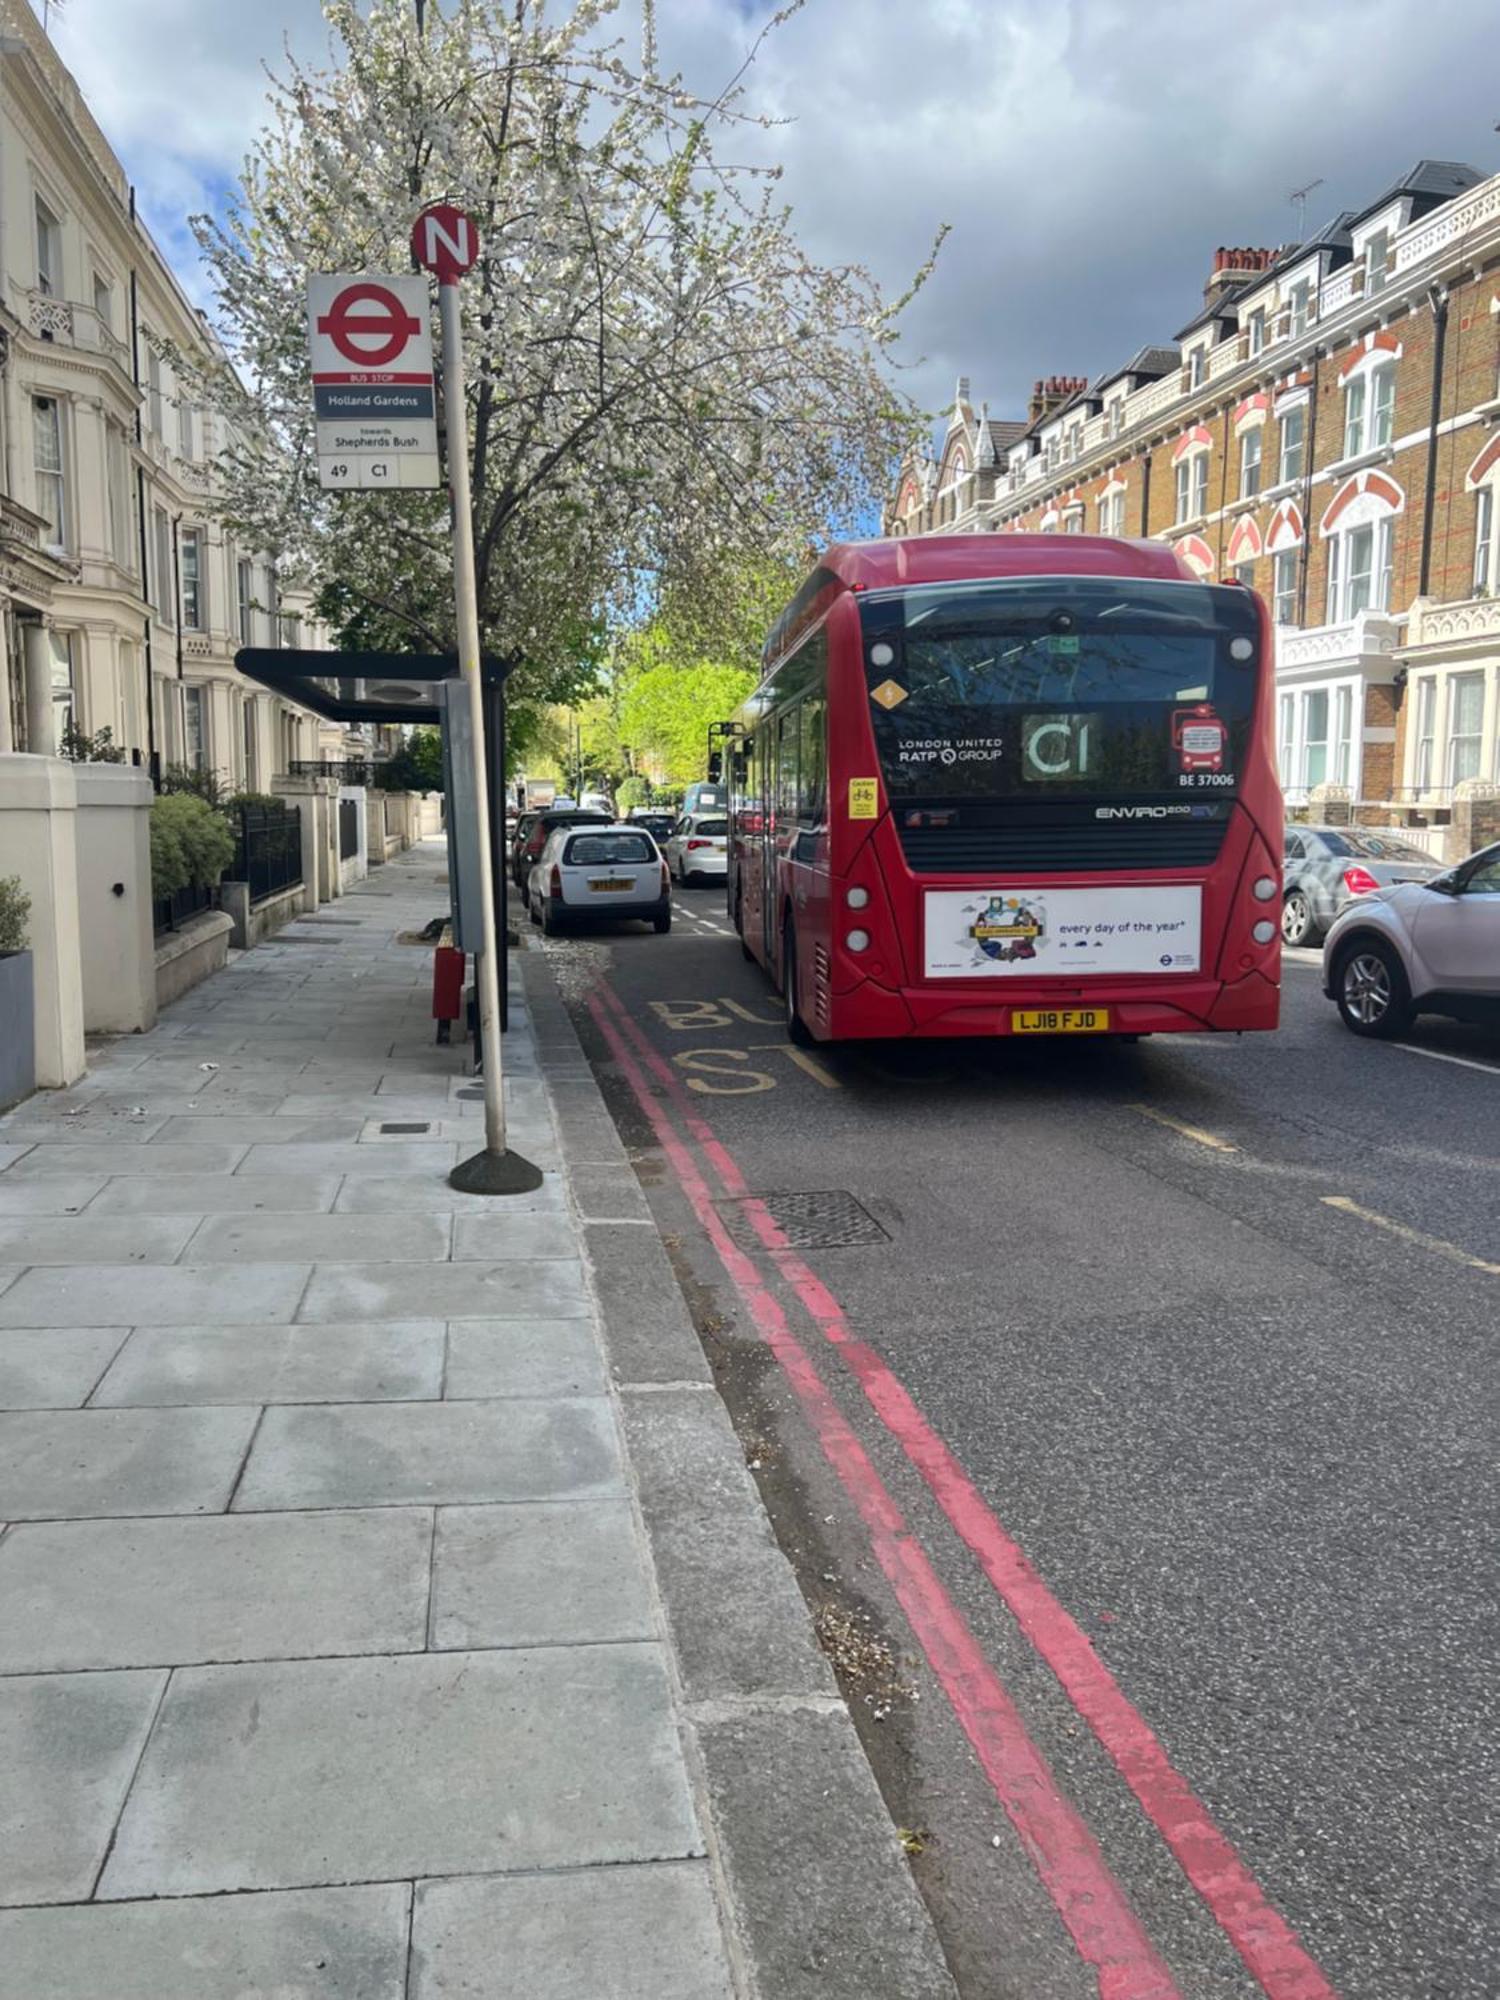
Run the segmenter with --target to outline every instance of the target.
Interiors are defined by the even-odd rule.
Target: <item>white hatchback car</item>
[[[1500,846],[1497,842],[1429,881],[1402,883],[1360,895],[1346,905],[1329,930],[1323,950],[1324,990],[1351,1031],[1361,1036],[1390,1037],[1400,1034],[1418,1012],[1436,1013],[1471,1021],[1500,1023]]]
[[[724,881],[727,876],[727,821],[723,810],[684,815],[664,844],[664,851],[673,873],[684,886],[698,879]]]
[[[671,893],[668,867],[653,838],[641,828],[620,825],[559,827],[550,835],[528,877],[528,907],[531,918],[548,935],[555,935],[570,922],[629,919],[650,921],[658,934],[671,928]]]

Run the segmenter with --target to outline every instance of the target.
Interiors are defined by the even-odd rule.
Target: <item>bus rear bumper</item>
[[[1005,999],[946,993],[928,988],[887,989],[870,980],[833,998],[832,1039],[931,1037],[993,1038],[1014,1033],[1012,1015],[1016,1010],[1089,1007],[1109,1010],[1109,1033],[1130,1036],[1184,1032],[1244,1032],[1275,1029],[1279,1016],[1279,987],[1256,970],[1233,982],[1199,981],[1170,999],[1143,994],[1138,987],[1127,991],[1007,992]]]

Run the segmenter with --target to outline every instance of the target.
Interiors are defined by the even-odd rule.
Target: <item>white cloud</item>
[[[1254,10],[1156,0],[814,0],[769,42],[749,81],[752,102],[792,122],[727,144],[729,154],[779,161],[806,240],[821,258],[868,262],[892,289],[903,286],[942,220],[954,226],[937,273],[909,316],[910,387],[930,406],[944,402],[961,371],[1002,415],[1019,410],[1033,375],[1098,371],[1191,318],[1216,243],[1273,243],[1294,233],[1290,189],[1321,175],[1308,220],[1363,204],[1421,155],[1496,165],[1492,0],[1262,0]],[[313,61],[327,48],[317,0],[70,0],[55,40],[141,190],[144,211],[187,278],[186,210],[218,202],[262,119],[265,63],[278,68],[284,41]],[[663,58],[701,87],[723,83],[772,9],[766,0],[658,0]]]

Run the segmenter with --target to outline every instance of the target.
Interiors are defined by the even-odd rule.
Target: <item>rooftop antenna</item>
[[[1296,207],[1298,216],[1298,243],[1305,241],[1305,215],[1307,198],[1310,193],[1325,183],[1323,177],[1319,177],[1290,192],[1287,200]]]

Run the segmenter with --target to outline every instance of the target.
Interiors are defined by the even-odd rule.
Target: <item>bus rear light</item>
[[[1271,875],[1262,875],[1256,879],[1252,886],[1252,894],[1257,901],[1270,902],[1278,892],[1278,882]]]
[[[1262,945],[1269,944],[1277,934],[1277,928],[1270,920],[1260,920],[1252,928],[1252,936],[1255,942]]]
[[[850,887],[846,893],[846,900],[849,908],[856,910],[861,910],[867,907],[870,899],[868,890],[862,886],[856,885]]]
[[[1355,864],[1343,871],[1343,880],[1345,887],[1351,896],[1357,896],[1369,893],[1378,889],[1380,885],[1368,871]]]
[[[858,953],[865,951],[870,943],[869,933],[861,929],[855,929],[848,932],[845,939],[846,946],[851,952]]]

